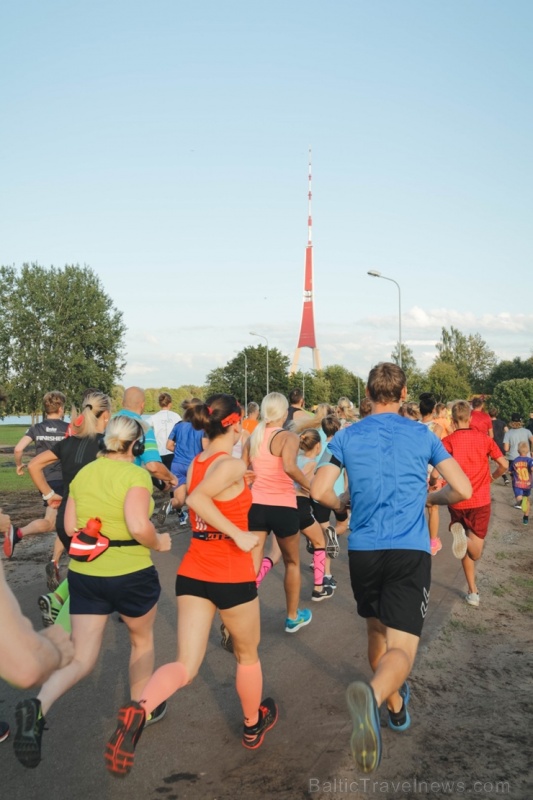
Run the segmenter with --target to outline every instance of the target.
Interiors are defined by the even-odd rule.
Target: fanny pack
[[[139,544],[135,539],[127,540],[111,540],[101,532],[102,521],[98,518],[90,518],[85,527],[76,531],[72,537],[69,549],[69,556],[75,560],[81,562],[90,562],[95,560],[101,555],[110,547],[135,546],[139,546]]]

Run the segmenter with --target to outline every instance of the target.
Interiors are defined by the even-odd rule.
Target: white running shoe
[[[466,556],[467,550],[467,538],[463,527],[460,522],[451,523],[450,530],[453,536],[452,550],[453,554],[456,558],[461,560]]]

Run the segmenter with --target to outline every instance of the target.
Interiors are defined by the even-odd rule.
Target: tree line
[[[119,407],[123,389],[120,383],[125,367],[125,326],[122,313],[105,292],[99,279],[89,267],[76,265],[47,269],[37,264],[24,264],[19,272],[12,265],[0,267],[0,415],[41,413],[42,396],[52,388],[60,388],[75,405],[86,388],[92,386],[112,395],[114,408]],[[442,329],[435,359],[427,371],[419,369],[411,348],[401,345],[401,363],[406,373],[410,398],[415,399],[424,391],[432,392],[439,401],[446,402],[479,394],[489,396],[505,419],[517,411],[525,418],[533,408],[533,358],[500,361],[479,334],[466,335],[452,326]],[[288,394],[293,387],[303,388],[308,409],[321,402],[336,403],[340,397],[349,397],[356,405],[364,394],[365,380],[341,365],[331,365],[319,370],[289,374],[290,358],[274,347],[268,350],[268,382],[267,377],[267,350],[265,345],[245,347],[224,365],[208,372],[204,386],[146,388],[146,413],[155,413],[159,408],[157,400],[160,391],[169,391],[177,410],[184,399],[197,396],[202,399],[215,392],[227,392],[236,395],[242,404],[252,401],[260,403],[267,390]],[[398,343],[391,356],[392,361],[400,364],[400,348]]]

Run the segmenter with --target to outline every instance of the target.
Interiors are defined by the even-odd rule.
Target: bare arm
[[[162,462],[154,460],[146,463],[145,466],[152,476],[158,479],[165,481],[170,487],[177,486],[178,480],[176,476],[172,474]]]
[[[28,464],[28,472],[33,482],[39,491],[44,495],[50,494],[51,489],[44,475],[44,468],[59,461],[58,457],[50,450],[46,450],[34,457]],[[60,504],[62,499],[60,495],[54,494],[52,498],[47,502],[50,507],[57,508]]]
[[[33,441],[31,437],[24,435],[17,444],[14,449],[14,455],[16,470],[17,474],[21,476],[24,474],[23,471],[24,467],[22,463],[22,456],[25,449],[29,444]]]
[[[504,457],[502,456],[495,460],[498,465],[496,469],[492,474],[492,480],[495,481],[502,475],[507,472],[509,465],[509,461]]]
[[[441,490],[434,492],[429,492],[427,496],[427,505],[451,505],[470,498],[472,494],[472,488],[468,478],[456,460],[450,457],[438,463],[435,468],[438,473],[446,480],[447,484]]]
[[[40,633],[35,632],[29,620],[24,616],[13,594],[5,581],[3,568],[0,562],[0,677],[20,688],[26,689],[43,682],[56,670],[65,666],[72,660],[74,649],[67,633],[58,625]]]
[[[299,450],[299,438],[297,434],[289,431],[284,431],[276,436],[273,442],[274,451],[280,448],[280,452],[273,454],[281,456],[285,473],[301,486],[304,490],[309,491],[310,487],[310,482],[299,467],[297,465],[297,458]]]
[[[124,513],[126,525],[131,536],[142,545],[153,550],[164,552],[171,549],[171,542],[169,533],[158,534],[149,517],[150,497],[150,491],[142,487],[133,487],[127,492],[124,504]]]
[[[254,533],[243,531],[226,518],[213,502],[214,498],[229,499],[220,496],[236,483],[240,483],[244,477],[246,470],[246,465],[242,459],[226,458],[220,457],[207,472],[206,476],[191,493],[187,498],[187,505],[210,526],[232,538],[237,546],[245,552],[250,552],[258,543],[259,539]]]
[[[317,502],[336,511],[343,511],[345,508],[345,504],[336,494],[334,490],[334,486],[341,472],[340,468],[333,464],[324,464],[318,468],[311,482],[311,497]]]

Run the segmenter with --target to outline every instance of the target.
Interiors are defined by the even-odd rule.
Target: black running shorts
[[[431,580],[431,557],[428,552],[412,550],[379,550],[377,551],[349,551],[350,578],[359,616],[366,618],[377,618],[384,626],[419,636],[421,635],[424,619],[427,612]]]
[[[298,508],[300,532],[312,526],[316,522],[311,509],[311,502],[309,497],[297,496],[297,502]]]
[[[249,511],[248,518],[248,527],[249,531],[273,532],[277,538],[285,538],[299,533],[300,527],[300,521],[298,509],[285,506],[273,506],[253,503]]]
[[[178,574],[176,578],[175,591],[177,596],[192,596],[204,598],[213,603],[218,609],[225,610],[252,601],[258,596],[256,582],[228,583],[218,583],[200,580]]]
[[[344,522],[348,517],[348,511],[340,512],[336,511],[334,512],[330,509],[320,504],[313,500],[311,500],[311,507],[314,518],[321,524],[329,524],[332,512],[335,516],[335,517],[338,522]]]
[[[70,598],[70,613],[88,615],[110,615],[114,610],[122,616],[136,618],[143,616],[155,606],[159,598],[161,591],[158,574],[154,566],[125,575],[113,577],[99,577],[87,575],[68,570],[68,579]]]

